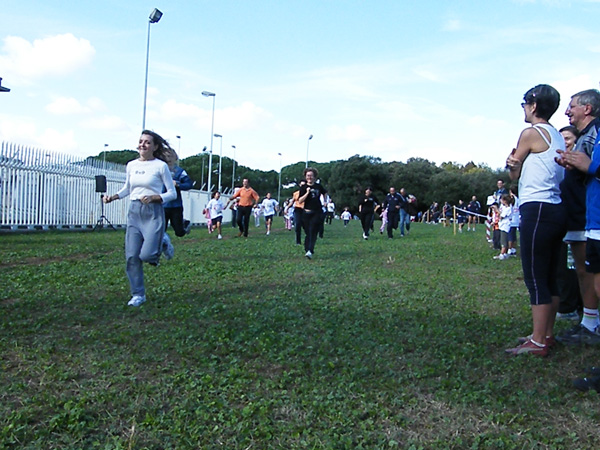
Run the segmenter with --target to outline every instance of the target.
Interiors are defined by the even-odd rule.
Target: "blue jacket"
[[[567,212],[567,231],[580,231],[586,229],[586,194],[588,179],[588,175],[577,170],[567,170],[563,180],[560,185],[561,194],[561,198]],[[580,151],[591,157],[600,125],[600,120],[596,118],[582,131],[578,139],[575,147],[575,151]]]
[[[176,199],[163,205],[164,208],[174,208],[183,206],[181,192],[183,190],[189,190],[193,187],[193,182],[185,170],[178,166],[175,166],[171,171],[172,177],[174,182],[178,182],[178,186],[176,186],[177,195]]]
[[[592,160],[588,170],[589,175],[591,175],[588,181],[586,192],[586,205],[587,209],[586,216],[586,230],[596,230],[600,229],[600,133],[596,138],[592,155]]]

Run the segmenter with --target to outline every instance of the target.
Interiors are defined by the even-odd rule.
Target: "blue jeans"
[[[145,291],[143,269],[143,262],[157,264],[161,254],[163,234],[165,230],[165,218],[162,204],[158,203],[144,204],[138,200],[131,202],[129,207],[125,242],[126,264],[126,271],[130,284],[130,288],[132,296],[145,296]]]
[[[400,232],[402,236],[405,234],[405,224],[406,226],[407,231],[408,231],[410,227],[409,222],[410,224],[410,216],[406,210],[400,209]]]

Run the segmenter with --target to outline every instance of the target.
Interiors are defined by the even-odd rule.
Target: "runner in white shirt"
[[[211,223],[212,227],[218,231],[218,240],[222,239],[221,228],[224,206],[222,201],[220,198],[220,193],[221,192],[217,191],[207,205],[206,209],[207,209],[210,215]]]
[[[265,221],[267,229],[266,235],[270,234],[272,222],[274,216],[277,211],[279,204],[276,200],[271,198],[271,193],[267,193],[266,196],[261,205],[265,217]]]

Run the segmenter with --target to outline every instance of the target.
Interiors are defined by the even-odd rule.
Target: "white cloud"
[[[11,76],[33,80],[49,76],[61,76],[72,72],[90,63],[96,51],[87,39],[79,39],[69,33],[34,40],[32,43],[23,38],[16,36],[9,36],[5,38],[0,57],[0,64],[6,77]]]
[[[97,117],[84,120],[80,122],[81,127],[88,129],[95,130],[99,130],[109,132],[125,132],[130,131],[129,125],[121,118],[117,116],[111,115],[113,116],[107,116],[96,118]]]
[[[304,127],[299,125],[292,124],[286,121],[279,120],[274,123],[274,130],[279,133],[291,136],[295,138],[301,138],[306,137],[306,140],[311,133]]]
[[[366,149],[370,155],[379,157],[385,161],[398,161],[405,160],[409,157],[406,150],[404,141],[396,137],[390,136],[388,137],[382,137],[373,139],[370,143],[366,145]]]
[[[195,121],[203,121],[208,117],[210,121],[210,112],[202,109],[195,105],[178,102],[174,100],[168,100],[160,106],[160,117],[165,120],[170,121],[174,120],[189,119]]]
[[[46,129],[40,133],[32,119],[24,117],[11,118],[11,117],[0,115],[0,141],[15,143],[20,145],[62,152],[73,152],[80,149],[75,139],[75,134],[73,130],[61,132],[51,128]]]
[[[251,102],[243,102],[242,104],[215,110],[215,132],[224,132],[233,130],[248,129],[256,128],[263,120],[273,118],[270,113]],[[167,121],[186,120],[195,123],[197,127],[204,129],[211,126],[212,116],[212,109],[202,109],[195,105],[186,103],[178,102],[174,100],[168,100],[161,105],[159,115],[160,119]]]
[[[33,138],[36,132],[36,126],[32,119],[14,119],[6,115],[0,115],[0,140],[7,142],[17,142],[26,145],[33,145],[38,143]]]
[[[423,66],[419,67],[415,67],[412,71],[419,77],[426,80],[434,82],[440,82],[442,81],[441,77],[437,74],[430,68]]]
[[[57,97],[45,107],[46,111],[56,115],[88,115],[94,112],[102,111],[106,110],[106,106],[102,100],[96,97],[89,98],[83,106],[77,99],[70,97]]]
[[[68,130],[64,132],[60,132],[56,130],[48,128],[40,135],[38,139],[40,147],[49,150],[58,151],[62,153],[74,152],[78,150],[79,146],[76,141],[73,130]]]
[[[78,114],[87,113],[91,110],[83,106],[79,103],[79,101],[73,98],[60,97],[55,99],[52,103],[48,104],[45,109],[52,114],[61,115]]]
[[[351,141],[349,142],[364,141],[367,137],[367,133],[361,125],[356,124],[352,124],[344,127],[336,126],[336,125],[328,127],[327,132],[327,138],[332,141]]]
[[[218,128],[225,131],[230,130],[251,129],[255,128],[266,119],[272,118],[272,115],[262,108],[257,106],[251,102],[244,102],[238,106],[225,108],[219,112],[219,116],[216,112],[214,116],[219,118],[219,122],[215,118],[215,124],[220,123]]]
[[[450,19],[452,20],[449,20],[444,24],[443,29],[445,31],[458,31],[462,29],[461,23],[459,20],[455,19]]]

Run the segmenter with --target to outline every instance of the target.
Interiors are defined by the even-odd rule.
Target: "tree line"
[[[375,196],[382,202],[391,185],[398,190],[403,187],[418,199],[418,206],[421,211],[426,210],[432,202],[457,204],[460,199],[468,203],[474,194],[483,206],[488,195],[495,191],[498,178],[510,185],[508,174],[505,170],[494,170],[485,165],[477,165],[471,162],[465,165],[449,162],[438,165],[424,158],[411,158],[404,162],[382,162],[380,158],[356,155],[346,160],[340,160],[323,163],[309,162],[310,166],[318,169],[320,182],[326,187],[339,210],[347,206],[353,214],[357,213],[357,205],[367,186],[371,187]],[[276,198],[278,192],[279,174],[276,170],[264,171],[236,164],[233,186],[241,186],[242,179],[248,178],[253,188],[263,197],[269,192]],[[208,181],[208,154],[200,154],[179,160],[179,164],[196,183],[195,188],[199,188]],[[281,202],[292,196],[302,178],[305,165],[303,161],[282,168],[281,179]],[[138,157],[138,152],[130,150],[106,152],[106,161],[124,164]],[[223,156],[222,165],[222,188],[232,188],[233,160]],[[216,185],[218,181],[218,158],[212,157],[212,185]],[[105,154],[102,153],[95,158],[102,159]]]

